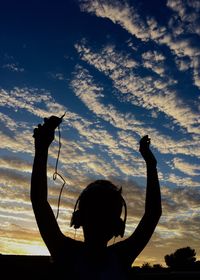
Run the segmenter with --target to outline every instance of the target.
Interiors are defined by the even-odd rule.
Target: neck
[[[89,240],[85,239],[85,246],[90,252],[94,252],[98,254],[101,253],[103,253],[107,247],[107,242],[96,240],[98,241],[94,240]]]

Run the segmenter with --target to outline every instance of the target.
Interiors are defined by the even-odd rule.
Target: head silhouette
[[[106,243],[113,237],[119,236],[123,237],[125,228],[127,209],[126,211],[126,204],[121,194],[121,189],[118,188],[108,180],[97,180],[90,184],[83,190],[78,199],[75,206],[71,221],[71,225],[75,228],[83,227],[84,234],[85,240],[89,240],[89,242],[102,242]],[[124,219],[120,218],[122,211],[124,206]]]

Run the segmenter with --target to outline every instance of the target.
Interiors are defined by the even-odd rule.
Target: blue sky
[[[200,160],[200,94],[200,2],[187,0],[149,1],[68,0],[64,1],[7,1],[1,5],[0,20],[0,129],[1,133],[0,164],[1,175],[0,182],[0,239],[0,252],[8,254],[48,254],[38,232],[32,210],[29,196],[32,165],[34,152],[32,132],[36,125],[53,114],[60,116],[66,111],[66,115],[61,126],[62,146],[59,169],[67,181],[67,186],[63,193],[58,222],[63,231],[73,237],[75,232],[69,227],[70,216],[75,202],[81,190],[91,181],[98,178],[106,178],[123,187],[123,191],[128,207],[128,217],[126,231],[126,237],[133,231],[143,214],[146,178],[145,165],[138,151],[139,138],[146,134],[150,135],[152,149],[157,158],[163,205],[163,215],[150,242],[138,258],[136,264],[146,262],[163,264],[165,255],[181,247],[190,246],[196,250],[198,259],[200,254],[199,242]],[[52,180],[58,147],[57,137],[51,147],[49,159],[49,200],[56,214],[58,196],[62,182]],[[82,239],[81,230],[76,237]]]

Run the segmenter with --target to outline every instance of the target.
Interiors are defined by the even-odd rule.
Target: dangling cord
[[[56,219],[58,219],[59,211],[60,203],[62,192],[66,183],[66,182],[62,175],[58,173],[58,163],[60,154],[61,146],[61,136],[60,127],[58,126],[59,141],[59,145],[57,157],[56,162],[54,175],[53,173],[53,180],[55,181],[57,178],[58,175],[63,182],[59,195],[58,202],[57,210]]]

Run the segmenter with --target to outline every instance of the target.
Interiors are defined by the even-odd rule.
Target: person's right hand
[[[54,139],[55,131],[56,127],[61,123],[61,119],[55,116],[51,116],[50,118],[44,118],[44,123],[43,125],[39,124],[37,128],[34,129],[34,133],[33,136],[35,140],[35,148],[37,149],[42,148],[40,149],[44,149],[48,148]]]

